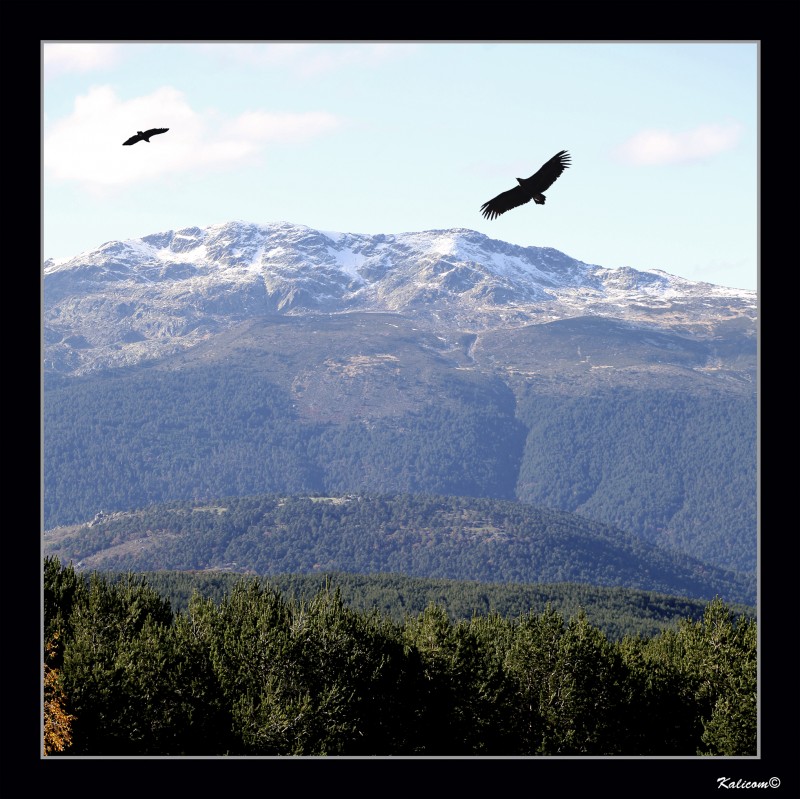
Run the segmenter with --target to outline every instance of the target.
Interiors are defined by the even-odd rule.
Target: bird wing
[[[507,211],[529,202],[532,198],[531,194],[523,190],[521,186],[517,186],[498,195],[494,198],[482,205],[480,210],[485,218],[489,219],[493,219]]]
[[[570,164],[570,155],[564,150],[562,150],[545,163],[540,169],[529,178],[525,182],[526,189],[532,193],[541,193],[548,189]]]
[[[144,137],[137,133],[137,134],[131,137],[123,143],[123,146],[128,145],[132,145],[136,143]]]
[[[153,136],[151,135],[161,134],[168,131],[168,128],[152,129],[145,132],[145,136],[148,137]]]

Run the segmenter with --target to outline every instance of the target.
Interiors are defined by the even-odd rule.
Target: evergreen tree
[[[653,756],[694,756],[702,727],[702,722],[698,715],[694,687],[680,667],[680,657],[676,650],[676,636],[674,630],[668,630],[651,639],[626,637],[617,645],[625,668],[624,702],[620,714],[620,738],[622,752]]]
[[[757,624],[751,619],[736,619],[728,607],[718,598],[708,604],[702,620],[695,623],[686,622],[681,625],[678,636],[684,659],[694,678],[695,694],[702,711],[703,732],[697,754],[722,755],[757,755]]]
[[[76,604],[69,618],[72,633],[64,649],[62,680],[76,717],[73,728],[73,751],[77,754],[167,754],[163,730],[170,725],[161,719],[171,712],[165,699],[172,687],[167,648],[172,618],[169,604],[141,580],[129,574],[123,584],[112,585],[94,572],[90,578],[86,600]]]
[[[555,674],[560,643],[564,633],[564,618],[548,605],[541,615],[530,613],[520,619],[514,632],[514,636],[506,657],[506,667],[515,684],[519,697],[519,720],[521,753],[531,755],[543,753],[545,733],[547,725],[546,714],[551,713],[555,693],[550,687],[551,675]]]

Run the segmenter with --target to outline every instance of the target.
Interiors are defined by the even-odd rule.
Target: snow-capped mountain
[[[321,231],[283,222],[266,225],[238,222],[158,233],[138,239],[110,242],[60,263],[49,260],[44,265],[45,346],[47,368],[70,372],[135,362],[177,351],[249,318],[266,314],[341,313],[349,311],[389,311],[411,316],[432,329],[479,331],[510,328],[579,316],[607,316],[635,323],[677,329],[709,329],[725,319],[755,320],[756,293],[693,282],[657,270],[611,269],[578,261],[554,249],[511,245],[465,229],[370,235]]]

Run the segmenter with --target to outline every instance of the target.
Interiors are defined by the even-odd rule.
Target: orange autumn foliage
[[[57,635],[45,645],[44,678],[44,756],[56,752],[62,752],[70,746],[72,735],[71,726],[74,716],[66,712],[65,707],[66,701],[57,671],[46,662],[53,659],[55,651]]]

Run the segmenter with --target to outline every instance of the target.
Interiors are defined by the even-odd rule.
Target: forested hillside
[[[185,612],[178,612],[141,578],[131,575],[113,584],[95,572],[88,581],[55,559],[44,560],[45,755],[471,755],[757,755],[756,651],[757,627],[752,619],[736,616],[720,601],[711,602],[698,622],[688,620],[653,637],[611,641],[581,613],[567,620],[551,609],[510,620],[492,614],[454,623],[436,604],[398,624],[377,612],[365,613],[348,608],[337,591],[321,591],[309,601],[297,602],[256,581],[242,581],[218,603],[195,596]]]
[[[755,600],[755,577],[728,572],[647,543],[623,531],[565,512],[548,510],[517,502],[474,498],[403,494],[393,495],[299,496],[266,495],[219,498],[198,502],[173,502],[132,512],[105,515],[86,525],[53,529],[43,536],[44,552],[78,564],[82,568],[118,571],[187,570],[221,569],[263,575],[341,571],[365,574],[396,572],[410,576],[511,583],[572,582],[600,586],[617,586],[703,599],[721,596],[725,601],[752,604]]]
[[[756,566],[756,399],[721,395],[695,396],[669,389],[633,391],[613,388],[599,396],[568,397],[529,392],[520,400],[518,414],[529,428],[516,493],[519,499],[537,505],[570,511],[631,531],[635,530],[647,541],[693,554],[702,561],[754,573]]]
[[[47,382],[45,397],[45,527],[89,520],[99,510],[125,510],[167,500],[271,492],[402,491],[513,498],[525,428],[513,415],[513,397],[497,398],[488,392],[475,404],[463,384],[452,384],[453,402],[424,406],[381,425],[314,423],[299,419],[286,392],[264,377],[247,369],[226,368],[222,371],[205,369],[175,372],[149,370],[65,381],[55,377]]]
[[[422,493],[521,500],[556,509],[574,511],[720,568],[754,573],[756,552],[756,407],[753,393],[674,390],[632,385],[564,393],[572,376],[554,393],[552,376],[547,385],[516,377],[507,385],[497,377],[456,367],[426,342],[413,349],[405,338],[389,353],[346,357],[331,345],[332,354],[305,372],[291,360],[302,357],[291,337],[279,353],[227,350],[210,364],[111,372],[71,379],[47,376],[44,404],[45,528],[88,521],[99,511],[125,510],[175,499],[193,500],[260,493]]]

